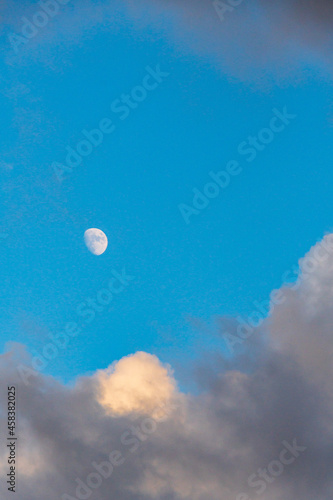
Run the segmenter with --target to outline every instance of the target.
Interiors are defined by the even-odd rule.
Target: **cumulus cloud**
[[[175,391],[176,383],[172,376],[170,368],[162,365],[157,357],[144,352],[138,352],[134,355],[128,356],[122,359],[107,369],[108,370],[98,371],[97,377],[100,394],[98,399],[100,403],[111,415],[120,416],[135,413],[150,415],[156,418],[164,415],[166,409],[171,403],[172,399],[175,395]]]
[[[6,386],[15,384],[17,388],[20,453],[18,467],[21,472],[18,486],[20,500],[71,500],[78,498],[133,500],[250,500],[260,498],[267,500],[327,500],[333,493],[333,420],[332,363],[333,235],[328,235],[300,261],[302,273],[297,282],[282,288],[284,301],[272,309],[271,314],[233,356],[222,352],[197,364],[198,390],[196,394],[178,394],[171,370],[154,356],[142,352],[124,358],[107,370],[80,379],[73,385],[67,386],[41,374],[30,378],[30,384],[25,386],[18,375],[17,367],[25,353],[16,347],[0,357],[0,373],[2,390],[0,418],[2,429],[6,428]],[[154,418],[154,406],[170,400],[163,418]],[[6,485],[2,482],[0,488],[1,498],[7,498]],[[38,469],[27,466],[38,454]]]

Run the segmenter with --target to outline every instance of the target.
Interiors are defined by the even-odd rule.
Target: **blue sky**
[[[160,23],[137,21],[125,9],[113,23],[102,16],[85,24],[79,3],[61,7],[62,12],[15,54],[8,40],[8,33],[20,33],[21,17],[34,14],[37,4],[22,1],[19,5],[5,8],[6,22],[2,32],[3,56],[1,64],[1,155],[0,171],[2,188],[0,232],[8,236],[0,241],[1,269],[1,350],[12,340],[24,344],[30,352],[41,352],[50,334],[61,331],[69,320],[83,323],[76,311],[78,305],[98,293],[112,276],[112,270],[125,271],[136,278],[114,299],[112,309],[101,312],[44,371],[67,380],[83,373],[106,367],[114,360],[140,350],[154,353],[174,366],[180,375],[185,361],[215,344],[214,317],[251,313],[254,300],[267,300],[272,289],[280,287],[282,274],[293,266],[323,234],[332,230],[332,147],[333,141],[330,69],[320,57],[299,49],[297,62],[292,54],[283,61],[287,73],[283,78],[268,72],[256,80],[238,75],[230,66],[224,66],[209,52],[200,52],[173,37],[172,17]],[[238,160],[243,170],[199,215],[193,215],[187,226],[178,209],[180,203],[191,204],[194,188],[201,190],[209,180],[209,172],[223,170],[229,160]],[[52,169],[53,162],[64,162],[67,146],[75,147],[82,138],[82,129],[93,130],[103,118],[111,118],[117,128],[60,183]],[[250,163],[237,152],[240,143],[269,125],[273,108],[286,108],[297,117]],[[149,65],[169,74],[123,122],[110,108],[112,102],[142,83]],[[96,258],[84,246],[83,235],[88,227],[98,227],[106,233],[110,244],[105,254]],[[209,328],[195,328],[193,320],[203,321]]]

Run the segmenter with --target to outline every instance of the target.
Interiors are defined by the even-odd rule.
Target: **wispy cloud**
[[[161,32],[175,43],[176,50],[194,51],[199,54],[204,55],[223,69],[227,69],[237,75],[256,76],[258,70],[274,72],[274,68],[287,73],[297,68],[297,59],[312,58],[315,52],[330,65],[331,30],[333,22],[333,8],[331,2],[327,0],[312,2],[285,0],[281,2],[271,2],[267,0],[242,0],[211,1],[201,0],[145,0],[141,2],[126,0],[121,5],[113,0],[95,2],[72,0],[67,4],[59,7],[59,13],[35,33],[28,43],[21,43],[18,55],[12,48],[9,36],[22,31],[22,16],[31,21],[36,12],[36,5],[33,10],[30,3],[24,1],[20,5],[20,12],[10,3],[3,13],[5,28],[3,36],[7,37],[7,60],[11,65],[18,57],[23,65],[32,57],[52,65],[52,54],[59,45],[75,44],[97,28],[106,30],[115,29],[122,23],[133,23],[142,26],[146,25]]]

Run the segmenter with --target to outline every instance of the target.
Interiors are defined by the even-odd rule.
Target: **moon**
[[[84,235],[84,239],[86,246],[91,253],[98,256],[104,253],[107,248],[108,244],[108,240],[104,232],[99,229],[95,228],[90,228],[85,231]]]

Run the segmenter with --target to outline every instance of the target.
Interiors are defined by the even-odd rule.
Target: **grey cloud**
[[[273,22],[270,28],[281,28],[278,23],[279,20],[283,21],[284,27],[288,31],[296,33],[300,29],[304,29],[304,35],[311,37],[311,33],[307,32],[306,24],[323,31],[328,31],[333,21],[333,6],[331,0],[283,0],[280,2],[272,2],[268,0],[240,0],[236,1],[230,0],[211,1],[203,0],[184,0],[180,1],[172,0],[151,0],[151,4],[155,6],[160,5],[168,9],[172,8],[183,13],[184,18],[190,23],[195,23],[198,18],[204,23],[206,19],[211,18],[215,10],[222,12],[226,22],[232,19],[232,13],[239,15],[244,14],[248,16],[253,15],[253,20],[256,15],[262,23],[264,19],[261,14],[267,15],[267,20]],[[216,6],[214,10],[214,3]]]
[[[153,19],[172,21],[174,28],[171,35],[174,39],[176,46],[186,50],[193,50],[204,55],[214,61],[224,70],[241,77],[259,79],[264,76],[267,81],[267,72],[287,77],[298,69],[300,51],[303,59],[308,50],[311,58],[314,51],[325,58],[330,66],[331,40],[331,33],[333,22],[333,6],[331,1],[284,0],[280,2],[273,2],[269,0],[244,0],[237,3],[230,0],[220,0],[220,7],[214,8],[213,1],[201,0],[147,0],[139,4],[133,0],[126,0],[138,17],[143,5],[150,5]],[[224,11],[222,4],[229,6],[231,10]]]
[[[150,40],[162,36],[172,40],[177,51],[194,52],[207,58],[224,71],[243,78],[253,77],[259,81],[263,76],[266,86],[268,82],[267,72],[274,75],[288,75],[297,71],[299,62],[304,60],[308,51],[311,58],[316,51],[330,63],[331,42],[331,31],[333,20],[333,7],[331,1],[284,0],[277,2],[266,0],[244,0],[235,5],[235,0],[220,0],[221,4],[228,5],[231,10],[225,12],[213,7],[213,0],[143,0],[139,2],[133,0],[125,0],[121,5],[113,0],[102,0],[92,3],[86,0],[79,1],[73,0],[70,5],[62,7],[61,20],[56,30],[51,22],[35,39],[22,47],[18,56],[8,45],[8,61],[11,65],[16,57],[29,58],[36,58],[44,64],[56,64],[56,56],[60,45],[72,44],[83,38],[88,31],[94,32],[97,26],[101,29],[118,31],[119,25],[135,19],[135,29],[148,24],[151,29]],[[4,10],[5,23],[14,33],[19,33],[22,27],[11,6]],[[21,13],[32,14],[25,1],[21,5]]]
[[[30,379],[31,385],[25,386],[17,374],[18,363],[28,363],[24,350],[18,345],[0,357],[0,371],[2,391],[0,416],[2,429],[6,429],[5,386],[15,384],[17,388],[20,449],[18,466],[20,475],[18,484],[20,500],[55,500],[65,493],[75,497],[76,477],[85,481],[89,473],[93,472],[92,462],[105,461],[112,450],[120,450],[125,459],[90,497],[99,499],[140,500],[233,500],[262,498],[266,500],[326,500],[331,497],[333,488],[333,456],[332,329],[332,300],[333,258],[330,253],[325,260],[312,259],[316,246],[301,263],[303,274],[299,285],[284,287],[286,302],[275,307],[271,315],[232,358],[222,353],[197,365],[198,395],[177,395],[175,407],[163,422],[156,421],[156,427],[133,451],[121,441],[121,435],[134,425],[141,425],[145,415],[111,416],[98,404],[98,377],[81,377],[75,384],[67,386],[41,374]],[[262,496],[258,497],[254,486],[248,483],[248,478],[254,478],[259,468],[266,468],[279,457],[286,443],[307,448],[276,477],[266,486]],[[0,498],[10,498],[2,481]],[[331,234],[324,239],[333,251],[333,239]],[[228,328],[233,329],[233,321],[227,320]]]

